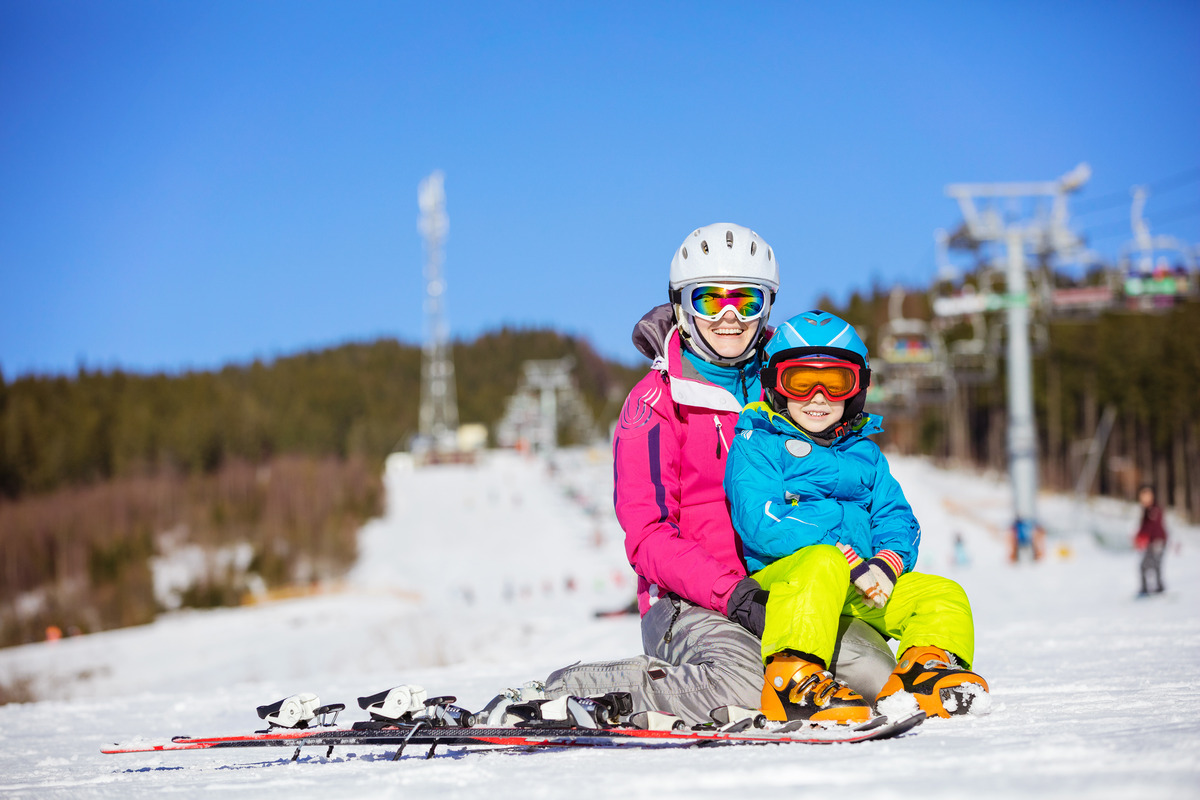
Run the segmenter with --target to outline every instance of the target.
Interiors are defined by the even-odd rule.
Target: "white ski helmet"
[[[685,285],[705,281],[742,281],[764,285],[773,293],[779,289],[779,274],[772,248],[752,230],[732,223],[715,223],[697,229],[690,234],[676,252],[670,266],[670,290],[676,291]]]
[[[727,366],[743,362],[756,355],[756,349],[765,336],[770,309],[779,285],[778,266],[771,247],[751,229],[732,223],[715,223],[697,229],[691,233],[677,250],[671,262],[669,281],[670,298],[681,333],[704,358],[714,363]],[[726,358],[717,354],[701,336],[697,336],[694,316],[681,301],[681,290],[687,285],[709,282],[742,282],[763,286],[768,292],[768,305],[759,320],[758,336],[747,350],[735,358]]]

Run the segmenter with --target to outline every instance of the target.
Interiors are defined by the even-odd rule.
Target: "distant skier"
[[[1162,578],[1162,562],[1167,540],[1167,535],[1163,522],[1163,511],[1157,503],[1155,488],[1144,484],[1138,491],[1138,499],[1143,508],[1142,520],[1134,539],[1135,547],[1143,552],[1140,568],[1141,582],[1139,597],[1145,597],[1152,593],[1162,593],[1164,590]]]
[[[956,532],[954,536],[952,562],[955,567],[968,567],[971,561],[964,537],[961,532]]]
[[[766,325],[780,277],[773,249],[754,232],[742,226],[722,223],[696,229],[678,248],[670,265],[670,304],[654,308],[635,328],[634,343],[653,363],[650,371],[631,391],[621,412],[614,440],[615,511],[625,533],[626,552],[637,577],[644,655],[609,662],[574,665],[552,673],[545,682],[544,694],[552,699],[567,695],[590,696],[616,691],[631,692],[636,710],[650,709],[675,714],[692,723],[708,721],[710,710],[723,705],[758,706],[763,676],[759,638],[768,593],[746,575],[722,485],[733,430],[743,405],[760,399],[758,353],[768,334]],[[850,683],[875,695],[896,662],[882,637],[867,624],[848,618],[833,632],[840,649],[829,665]]]
[[[973,620],[967,595],[958,584],[944,577],[914,572],[921,529],[880,448],[866,436],[883,431],[878,418],[863,412],[870,375],[867,349],[852,326],[834,315],[812,310],[784,321],[764,348],[761,376],[766,402],[751,403],[743,410],[731,450],[724,484],[751,577],[769,592],[760,652],[766,667],[760,707],[769,719],[862,723],[873,715],[870,701],[829,673],[840,616],[849,614],[899,642],[900,662],[873,700],[882,701],[902,691],[910,694],[928,715],[945,717],[964,712],[988,686],[983,678],[967,669],[974,656]]]

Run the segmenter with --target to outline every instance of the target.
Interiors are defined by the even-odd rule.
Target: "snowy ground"
[[[347,719],[363,718],[353,698],[401,683],[421,683],[433,694],[454,694],[468,708],[479,707],[501,687],[519,684],[574,660],[627,656],[641,646],[634,618],[596,619],[592,612],[626,605],[634,591],[611,507],[611,464],[602,450],[561,453],[556,468],[509,453],[489,453],[479,466],[413,470],[401,457],[390,462],[388,515],[363,528],[360,565],[345,583],[313,596],[238,609],[173,613],[148,626],[0,651],[0,683],[25,685],[40,701],[0,707],[0,797],[201,796],[216,790],[234,796],[510,797],[617,796],[624,798],[782,796],[898,797],[1200,797],[1200,530],[1172,522],[1166,596],[1136,601],[1136,554],[1096,547],[1088,515],[1061,498],[1041,497],[1041,513],[1051,529],[1060,532],[1043,563],[1010,566],[999,530],[1008,516],[1008,490],[1002,481],[939,471],[923,461],[896,459],[893,466],[924,526],[920,570],[950,575],[968,588],[976,616],[978,670],[991,682],[994,703],[990,715],[928,722],[911,735],[895,741],[828,747],[781,746],[667,751],[470,752],[450,749],[425,762],[418,756],[393,763],[381,748],[341,748],[328,760],[316,749],[289,764],[290,751],[249,750],[106,756],[100,746],[132,738],[246,732],[261,726],[253,707],[299,691],[316,691],[325,702],[347,702]],[[1131,505],[1107,504],[1100,510],[1105,529],[1135,529],[1137,512]],[[954,564],[954,534],[964,538],[971,563]]]

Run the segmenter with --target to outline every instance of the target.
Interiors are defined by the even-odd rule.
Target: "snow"
[[[186,528],[181,526],[159,536],[159,546],[163,554],[150,559],[154,596],[159,605],[167,609],[176,610],[182,606],[182,594],[199,581],[223,575],[227,572],[234,574],[244,574],[253,560],[253,547],[247,542],[220,548],[205,548],[197,544],[181,544],[186,534]],[[264,593],[263,580],[254,574],[251,581],[255,586],[256,594]]]
[[[619,657],[640,651],[637,620],[628,616],[599,619],[592,612],[623,607],[632,597],[633,585],[611,508],[611,461],[601,449],[560,452],[552,471],[544,461],[506,452],[487,453],[478,465],[415,469],[403,455],[389,461],[387,513],[361,531],[359,564],[342,584],[321,587],[307,596],[233,609],[171,612],[150,625],[0,651],[0,684],[26,686],[39,701],[0,707],[0,797],[236,796],[372,796],[529,798],[558,796],[652,798],[813,792],[812,796],[919,797],[1200,797],[1200,530],[1170,518],[1165,596],[1137,600],[1137,554],[1096,544],[1096,532],[1136,528],[1137,510],[1131,504],[1101,503],[1096,521],[1064,497],[1042,495],[1039,511],[1054,536],[1042,563],[1010,565],[1003,531],[1010,495],[1002,478],[941,471],[924,460],[893,458],[893,467],[924,526],[919,568],[961,581],[971,597],[976,621],[976,667],[991,684],[990,714],[929,721],[901,740],[827,747],[779,746],[688,750],[444,751],[427,761],[416,755],[394,763],[382,748],[309,749],[293,764],[290,750],[235,750],[103,756],[99,749],[108,743],[245,732],[262,726],[253,708],[301,691],[315,691],[324,702],[347,702],[346,721],[363,718],[354,698],[405,683],[421,684],[433,695],[453,693],[466,708],[481,708],[501,687],[517,686],[572,661]],[[954,535],[961,534],[970,563],[956,562]]]

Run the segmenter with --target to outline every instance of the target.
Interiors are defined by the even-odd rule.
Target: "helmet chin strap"
[[[813,435],[830,442],[850,432],[854,423],[861,417],[861,412],[853,418],[845,418],[841,421],[821,432]]]
[[[863,406],[865,402],[865,391],[862,391],[848,401],[842,419],[820,432],[804,431],[815,441],[823,446],[827,446],[836,439],[852,431],[855,425],[864,415]],[[765,391],[767,404],[771,409],[800,427],[787,408],[787,399],[774,390],[767,387]]]
[[[761,317],[757,335],[742,353],[735,357],[730,358],[719,355],[715,351],[696,327],[693,315],[683,310],[679,304],[674,304],[676,318],[682,338],[695,353],[710,362],[720,366],[735,366],[751,359],[757,354],[757,345],[763,337],[763,333],[766,329],[765,321],[766,317]]]

